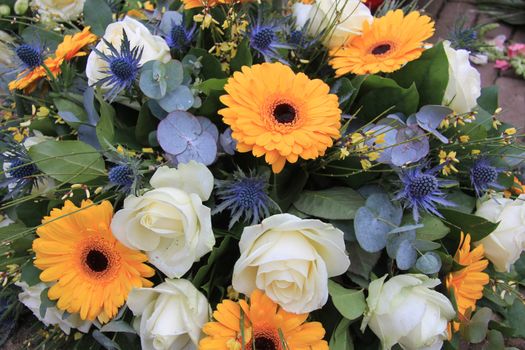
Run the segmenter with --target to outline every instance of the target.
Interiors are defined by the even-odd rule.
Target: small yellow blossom
[[[468,135],[461,135],[459,138],[459,139],[461,143],[465,143],[469,142],[470,138]]]
[[[142,148],[142,152],[145,153],[150,153],[150,154],[154,153],[154,152],[153,148]]]
[[[473,149],[472,151],[471,149],[471,154],[474,155],[479,155],[481,152],[481,150],[477,149]]]
[[[372,163],[367,159],[361,159],[360,162],[363,169],[366,170],[370,169],[372,167]]]
[[[447,154],[445,150],[440,150],[439,154],[440,164],[444,164],[442,171],[443,175],[447,176],[454,172],[457,173],[458,169],[455,167],[453,163],[459,163],[459,161],[456,157],[456,152],[452,151]]]
[[[504,134],[508,135],[512,135],[516,134],[517,131],[516,128],[512,127],[513,128],[507,128],[504,132]]]
[[[342,160],[346,158],[350,153],[348,149],[346,148],[341,148],[340,151],[340,159]]]
[[[494,117],[493,116],[492,127],[497,130],[502,124],[500,120],[499,120]]]
[[[41,117],[47,117],[49,115],[50,111],[47,107],[43,106],[41,107],[40,107],[36,113],[36,116]]]

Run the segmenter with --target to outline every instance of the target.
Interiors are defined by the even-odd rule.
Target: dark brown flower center
[[[274,339],[268,337],[262,336],[258,336],[260,337],[255,337],[254,343],[255,347],[256,350],[278,350],[278,347]]]
[[[372,54],[377,55],[382,55],[390,51],[391,49],[391,45],[389,44],[380,44],[372,49]]]
[[[294,121],[296,117],[296,111],[294,107],[287,103],[281,103],[277,105],[276,105],[273,111],[273,115],[276,121],[280,123],[285,124],[290,123]]]
[[[94,272],[101,272],[105,271],[108,267],[109,263],[109,261],[107,257],[103,252],[97,250],[91,249],[86,256],[86,257],[85,261],[88,267]]]

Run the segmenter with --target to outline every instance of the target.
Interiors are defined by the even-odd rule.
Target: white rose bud
[[[195,288],[192,283],[184,279],[176,280],[167,279],[155,288],[136,288],[131,290],[126,303],[136,317],[133,323],[141,338],[141,346],[143,350],[195,350],[202,335],[201,329],[208,320],[211,311],[206,297]]]
[[[318,0],[314,5],[295,3],[292,8],[293,15],[296,19],[296,24],[298,28],[302,28],[309,19],[307,32],[313,36],[318,36],[321,31],[326,29],[328,32],[322,34],[326,36],[324,43],[330,49],[339,47],[343,45],[349,37],[361,34],[363,23],[365,21],[372,22],[373,18],[368,7],[359,0]],[[328,28],[337,20],[334,28]]]
[[[143,48],[140,64],[142,65],[151,60],[158,60],[165,63],[171,60],[170,50],[167,44],[163,38],[159,36],[151,34],[147,27],[137,20],[130,17],[126,17],[121,21],[112,23],[107,26],[103,38],[114,46],[116,50],[120,52],[121,43],[123,38],[123,31],[125,31],[131,48],[139,47]],[[87,59],[86,73],[89,85],[93,85],[107,76],[108,63],[104,60],[93,50]],[[106,54],[110,54],[110,50],[103,40],[100,40],[96,47],[97,50]]]
[[[478,208],[475,214],[495,223],[499,222],[498,226],[490,235],[475,243],[475,245],[483,244],[485,255],[493,264],[496,270],[502,272],[509,271],[511,266],[518,260],[522,252],[525,248],[525,195],[521,195],[514,200],[501,197],[493,197],[478,204]]]
[[[265,294],[287,311],[294,313],[307,313],[320,308],[326,303],[328,296],[328,278],[345,273],[351,263],[345,252],[343,232],[330,225],[317,220],[304,220],[289,214],[278,214],[263,220],[261,224],[245,227],[239,244],[241,255],[234,268],[232,284],[234,289],[247,295],[256,289],[264,290]]]
[[[465,50],[456,50],[450,47],[450,41],[444,41],[443,43],[449,66],[449,79],[443,100],[443,104],[448,106],[457,113],[469,113],[477,104],[477,99],[481,94],[481,81],[480,74],[477,69],[471,66],[469,59],[469,52]]]
[[[178,169],[159,168],[151,180],[151,185],[155,188],[138,197],[131,195],[125,199],[123,209],[117,211],[113,218],[111,226],[112,231],[117,239],[130,248],[145,251],[151,263],[170,278],[181,277],[190,269],[193,263],[212,250],[215,240],[212,229],[210,209],[201,203],[210,196],[213,185],[213,177],[210,171],[202,164],[193,162],[184,165],[180,165]]]
[[[361,326],[362,331],[368,326],[380,339],[384,350],[391,349],[397,342],[404,350],[439,350],[447,336],[447,323],[455,317],[455,312],[449,299],[444,295],[431,289],[440,284],[440,279],[432,279],[422,274],[404,274],[393,277],[385,283],[386,276],[371,282],[369,286],[369,294],[367,300],[368,307]]]
[[[84,6],[85,0],[33,0],[31,4],[38,12],[42,17],[44,21],[52,20],[61,21],[68,21],[77,19],[81,15]]]
[[[92,325],[92,321],[83,321],[78,314],[70,314],[66,317],[64,317],[64,311],[60,310],[53,306],[47,308],[43,317],[40,312],[41,300],[41,293],[49,286],[41,282],[30,287],[26,282],[15,282],[16,285],[22,288],[22,292],[17,295],[21,303],[28,307],[39,320],[47,326],[52,325],[58,325],[63,332],[69,335],[71,330],[72,329],[76,329],[81,332],[87,333]]]

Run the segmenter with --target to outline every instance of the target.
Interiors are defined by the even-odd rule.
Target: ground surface
[[[514,125],[520,129],[525,129],[525,80],[508,71],[504,72],[500,72],[494,69],[491,63],[477,67],[481,74],[482,85],[483,87],[495,84],[500,88],[500,106],[503,108],[502,119]],[[487,16],[478,12],[475,4],[477,0],[433,0],[427,8],[427,12],[436,20],[436,32],[435,36],[436,40],[446,38],[453,27],[457,20],[463,17],[467,24],[474,25],[494,22],[494,20]],[[501,34],[505,35],[509,41],[521,42],[525,43],[525,27],[517,27],[504,24],[500,24],[500,27],[488,33],[488,37],[494,37]],[[427,3],[428,1],[422,0],[421,3]]]

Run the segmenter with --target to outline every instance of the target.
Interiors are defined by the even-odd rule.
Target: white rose
[[[41,294],[48,286],[44,283],[41,282],[30,287],[26,282],[15,282],[16,285],[22,288],[22,292],[17,295],[21,303],[28,307],[39,320],[47,326],[52,325],[58,325],[65,334],[70,334],[71,329],[78,329],[80,332],[87,333],[93,322],[81,320],[79,314],[70,314],[66,317],[64,317],[64,311],[60,310],[55,307],[48,307],[45,312],[44,317],[42,317],[40,312],[41,298]]]
[[[385,283],[386,276],[371,282],[369,286],[369,294],[367,300],[368,307],[361,326],[362,331],[368,326],[380,339],[384,350],[389,349],[397,343],[405,350],[439,350],[447,336],[447,322],[455,317],[455,312],[449,299],[442,294],[431,289],[440,284],[440,279],[432,279],[422,274],[404,274],[393,277]]]
[[[45,20],[49,20],[68,21],[77,19],[83,11],[85,0],[33,0],[31,4]]]
[[[449,79],[443,99],[443,104],[447,105],[457,113],[469,113],[477,104],[477,99],[481,94],[481,81],[480,74],[476,68],[472,67],[469,61],[469,52],[465,50],[456,50],[450,47],[450,41],[443,42],[449,65]]]
[[[125,199],[123,208],[114,215],[111,226],[113,232],[117,239],[130,248],[145,251],[151,263],[164,273],[171,278],[182,276],[190,269],[193,263],[212,250],[215,240],[211,224],[211,214],[210,209],[202,204],[202,200],[209,198],[213,184],[213,177],[208,169],[202,164],[192,162],[176,169],[169,169],[161,168],[153,175],[151,185],[155,188],[138,197],[131,195]],[[173,176],[170,183],[169,175]]]
[[[128,297],[127,304],[135,316],[134,325],[140,335],[142,349],[147,350],[153,349],[158,350],[195,350],[202,335],[201,329],[208,320],[211,311],[206,297],[195,288],[189,281],[183,279],[175,280],[168,279],[154,288],[136,288],[131,290]]]
[[[479,204],[475,215],[482,217],[493,222],[499,222],[498,226],[490,235],[475,243],[475,245],[483,244],[485,255],[493,264],[496,270],[501,272],[510,270],[511,265],[517,261],[525,247],[525,195],[521,195],[520,197],[514,200],[501,197],[493,197]]]
[[[167,44],[163,38],[159,36],[151,34],[147,27],[137,20],[130,17],[126,17],[121,21],[112,23],[107,26],[103,39],[110,43],[120,52],[120,48],[123,36],[123,31],[125,31],[129,41],[131,48],[139,47],[143,48],[140,65],[152,60],[158,60],[165,63],[171,60],[170,50]],[[108,75],[104,72],[108,70],[108,63],[101,58],[95,51],[91,51],[87,61],[86,72],[90,86],[95,84]],[[97,50],[106,54],[110,54],[110,50],[103,40],[100,40],[96,47]]]
[[[317,220],[304,220],[289,214],[278,214],[263,220],[261,224],[245,227],[239,244],[241,255],[234,268],[232,284],[235,290],[250,295],[253,290],[259,289],[288,312],[297,313],[307,313],[320,308],[326,303],[328,296],[328,278],[339,275],[347,271],[350,261],[345,252],[343,232],[330,225]]]
[[[326,37],[324,44],[329,48],[336,48],[342,46],[350,36],[360,35],[364,21],[372,22],[373,18],[368,7],[359,0],[319,0],[313,5],[295,3],[292,8],[293,14],[296,20],[297,27],[302,28],[309,19],[307,32],[313,36],[318,36],[322,30],[327,29],[329,32],[323,33]],[[337,23],[332,30],[330,27],[335,20]]]

